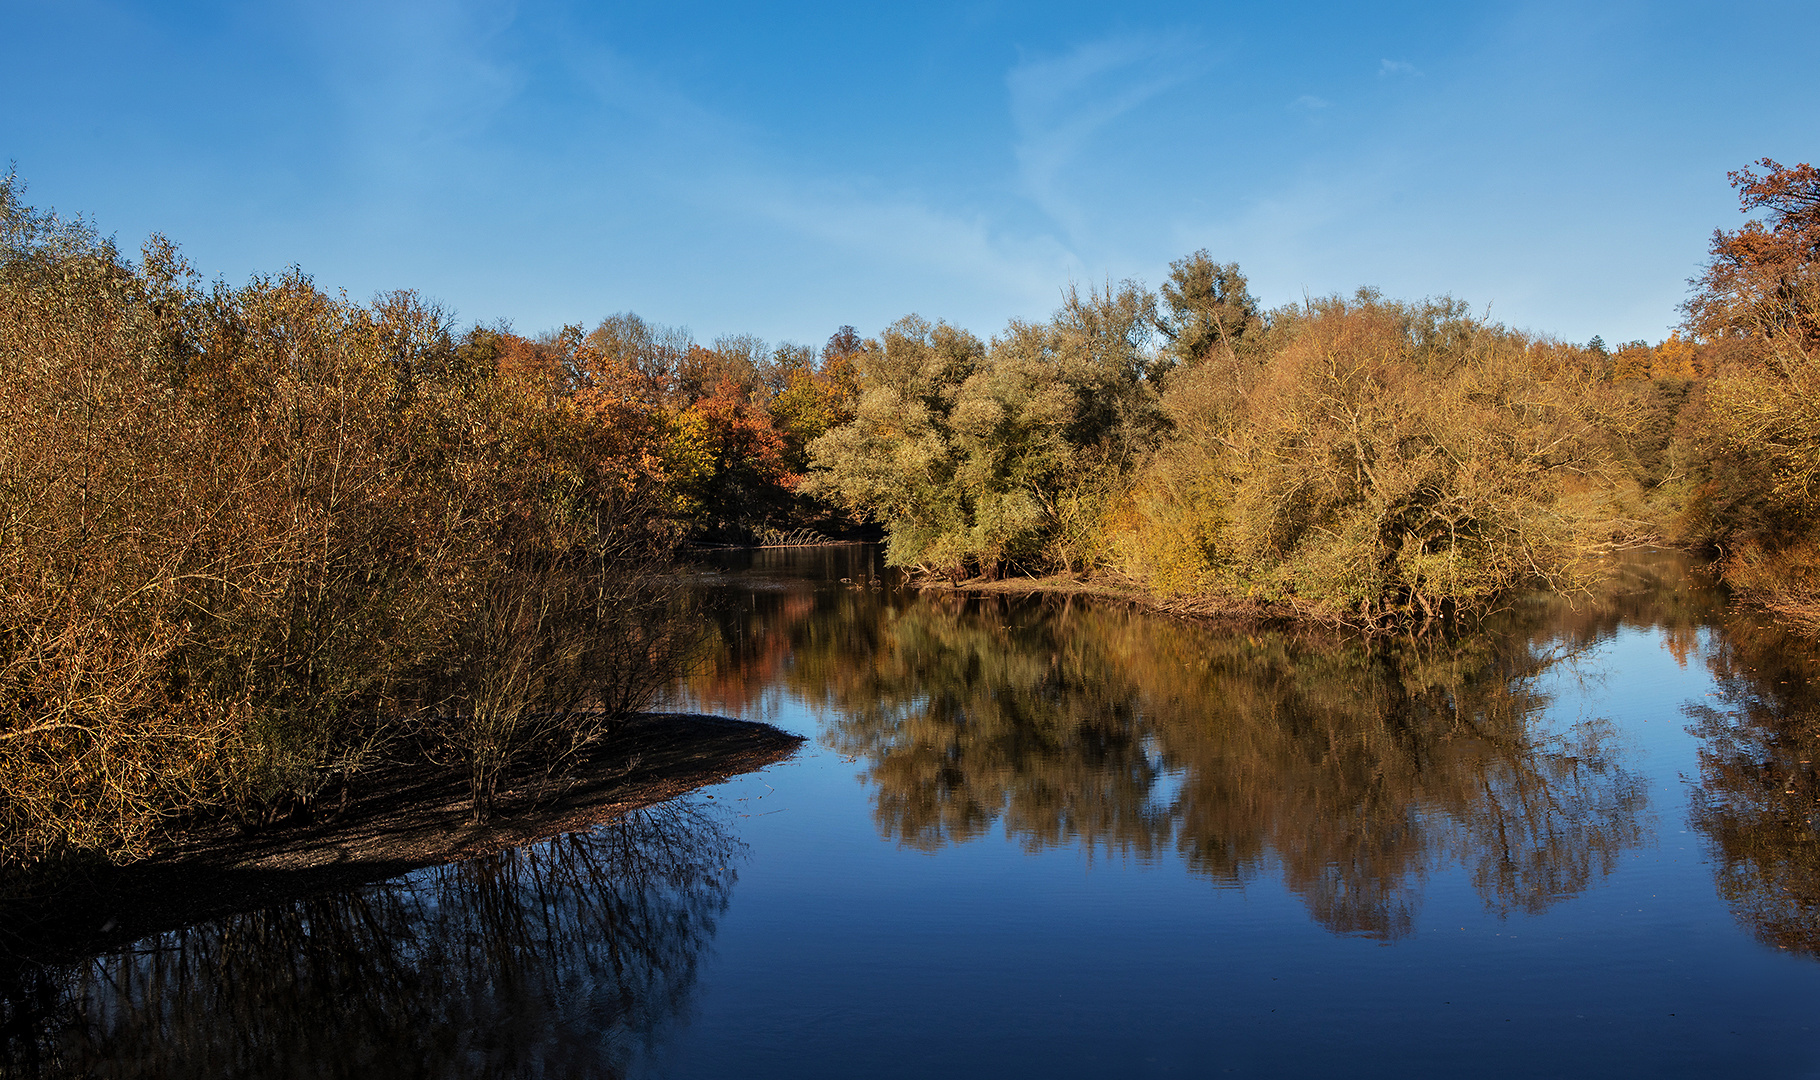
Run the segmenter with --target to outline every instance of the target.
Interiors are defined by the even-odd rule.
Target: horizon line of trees
[[[1598,573],[1597,556],[1617,546],[1664,542],[1710,553],[1729,586],[1810,630],[1820,629],[1820,405],[1820,170],[1765,160],[1730,176],[1749,221],[1738,231],[1717,230],[1677,330],[1660,343],[1572,344],[1495,324],[1451,297],[1401,303],[1370,289],[1265,310],[1236,266],[1201,251],[1172,263],[1169,279],[1155,293],[1134,281],[1068,293],[1048,322],[1013,321],[990,340],[912,315],[889,327],[858,355],[859,391],[853,418],[812,443],[806,490],[885,524],[889,563],[948,580],[1059,573],[1133,583],[1169,610],[1280,615],[1383,628],[1490,610],[1517,588],[1577,589]]]

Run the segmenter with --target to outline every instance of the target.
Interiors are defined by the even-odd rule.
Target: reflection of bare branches
[[[371,887],[293,903],[161,935],[74,967],[39,969],[32,985],[8,989],[8,1058],[13,1068],[55,1075],[264,1076],[617,1076],[688,1003],[697,967],[729,898],[742,848],[718,818],[691,802],[674,802],[635,812],[593,830]]]
[[[1588,721],[1564,737],[1539,740],[1524,753],[1502,755],[1485,766],[1479,812],[1459,823],[1463,834],[1458,840],[1462,860],[1471,867],[1474,884],[1489,907],[1502,916],[1514,909],[1536,915],[1561,899],[1577,894],[1613,870],[1620,853],[1644,842],[1647,792],[1643,779],[1617,765],[1608,721]]]
[[[1717,888],[1740,922],[1766,944],[1820,958],[1820,769],[1820,651],[1812,641],[1795,638],[1743,615],[1731,620],[1710,662],[1720,685],[1723,708],[1691,706],[1691,731],[1705,742],[1699,753],[1701,784],[1692,797],[1691,820],[1707,837],[1714,853]]]

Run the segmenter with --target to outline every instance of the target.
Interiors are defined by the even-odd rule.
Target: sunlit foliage
[[[1730,175],[1744,213],[1761,215],[1734,232],[1715,231],[1710,260],[1686,306],[1688,329],[1725,348],[1710,385],[1711,410],[1702,437],[1707,476],[1688,507],[1688,533],[1719,553],[1729,583],[1811,628],[1820,627],[1820,171],[1805,163],[1790,168],[1764,158],[1761,175],[1749,167]]]
[[[482,816],[508,764],[533,754],[550,764],[583,751],[642,701],[677,643],[665,626],[666,591],[650,572],[674,531],[662,514],[664,417],[656,404],[571,336],[540,344],[485,327],[457,336],[446,314],[409,291],[383,294],[365,305],[324,294],[297,270],[236,288],[201,285],[170,244],[155,236],[135,266],[85,225],[26,208],[9,180],[0,216],[0,738],[0,865],[62,855],[139,856],[196,815],[229,814],[253,823],[306,806],[318,792],[377,760],[429,756],[473,769],[476,814]]]
[[[1577,585],[1586,555],[1625,526],[1608,501],[1570,497],[1614,482],[1614,426],[1626,423],[1585,354],[1528,338],[1474,317],[1457,301],[1394,304],[1369,291],[1261,313],[1236,267],[1199,254],[1176,263],[1160,309],[1156,297],[1133,283],[1084,295],[1075,291],[1047,324],[1013,323],[988,345],[952,327],[909,318],[885,333],[881,349],[864,357],[857,418],[812,445],[809,490],[838,498],[886,524],[892,564],[952,579],[1020,572],[1111,572],[1191,608],[1255,606],[1372,624],[1482,609],[1515,587]]]
[[[987,577],[1052,561],[1073,566],[1093,539],[1092,524],[1106,480],[1127,470],[1149,447],[1163,421],[1151,376],[1154,297],[1132,283],[1083,295],[1071,291],[1062,309],[1046,324],[1014,322],[988,346],[963,330],[911,316],[882,334],[882,344],[859,357],[862,390],[853,421],[828,433],[809,448],[816,470],[807,488],[877,517],[886,525],[891,563],[950,577],[979,574]]]

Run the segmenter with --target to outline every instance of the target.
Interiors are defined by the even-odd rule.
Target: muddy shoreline
[[[764,724],[697,714],[648,714],[633,719],[587,766],[555,783],[505,793],[493,818],[483,826],[469,823],[466,776],[457,770],[379,769],[351,786],[347,803],[312,822],[274,826],[248,833],[224,824],[191,834],[170,851],[135,864],[97,869],[31,897],[0,903],[0,960],[39,963],[74,960],[160,932],[329,891],[388,880],[423,868],[476,857],[588,828],[634,810],[789,758],[804,740]]]

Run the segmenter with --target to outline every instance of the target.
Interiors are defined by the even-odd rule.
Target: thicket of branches
[[[1790,167],[1766,159],[1730,175],[1744,214],[1756,216],[1737,231],[1715,230],[1708,262],[1685,306],[1688,326],[1725,355],[1706,389],[1710,404],[1700,431],[1702,481],[1690,497],[1686,515],[1690,536],[1717,551],[1726,582],[1812,630],[1820,629],[1820,171],[1808,163]]]
[[[205,288],[168,243],[154,237],[136,265],[85,224],[26,208],[11,178],[0,191],[0,869],[59,856],[139,857],[186,820],[226,814],[251,824],[292,812],[372,763],[451,762],[471,770],[476,817],[482,817],[513,767],[555,768],[580,756],[665,683],[688,646],[672,616],[681,599],[660,570],[675,536],[672,420],[600,346],[571,333],[537,343],[487,328],[456,336],[445,313],[405,291],[363,305],[322,293],[301,273]]]

